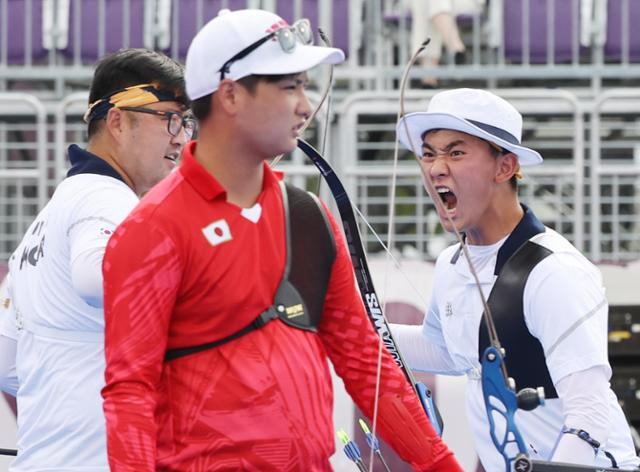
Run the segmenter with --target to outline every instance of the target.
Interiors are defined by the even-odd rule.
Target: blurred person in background
[[[440,63],[443,48],[456,64],[463,64],[466,48],[461,36],[456,19],[457,15],[479,15],[484,8],[485,0],[411,0],[412,25],[411,38],[412,51],[416,50],[428,37],[432,40],[425,50],[419,57],[418,61],[424,66],[437,67]],[[438,80],[434,77],[423,77],[421,81],[423,86],[431,88],[438,86]]]

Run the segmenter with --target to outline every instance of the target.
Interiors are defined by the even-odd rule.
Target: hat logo
[[[268,28],[264,31],[267,33],[271,33],[280,29],[284,27],[288,26],[288,22],[286,20],[282,19],[277,22],[273,24]]]

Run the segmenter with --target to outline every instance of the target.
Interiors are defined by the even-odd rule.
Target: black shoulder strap
[[[506,352],[505,362],[510,376],[514,378],[518,389],[526,387],[536,388],[540,386],[544,387],[546,398],[557,398],[557,394],[546,365],[545,355],[540,342],[529,332],[524,319],[523,301],[524,289],[530,273],[537,264],[553,253],[549,249],[528,240],[509,258],[502,268],[489,296],[487,303],[491,311],[498,335]],[[489,345],[488,334],[484,317],[480,325],[479,342],[479,359]]]
[[[287,222],[287,264],[282,282],[276,294],[275,303],[284,303],[288,293],[295,290],[304,304],[304,314],[294,310],[294,316],[286,316],[288,310],[280,317],[282,321],[294,327],[316,331],[321,319],[325,298],[336,253],[336,247],[332,229],[320,202],[315,195],[288,184],[282,184],[286,191],[286,199],[283,190],[283,199],[289,207],[285,209],[289,215]]]

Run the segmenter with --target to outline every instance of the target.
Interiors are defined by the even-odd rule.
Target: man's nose
[[[187,132],[184,126],[179,129],[180,130],[176,136],[172,136],[171,143],[180,145],[181,149],[189,140],[190,136]]]
[[[429,173],[433,178],[445,175],[448,175],[449,171],[447,158],[447,154],[437,154],[434,158],[433,162],[430,165],[429,169]]]
[[[310,102],[304,90],[302,90],[301,93],[300,102],[298,108],[298,113],[306,118],[307,118],[311,115],[312,107]]]

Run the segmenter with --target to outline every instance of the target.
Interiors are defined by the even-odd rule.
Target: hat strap
[[[500,128],[480,122],[474,120],[466,119],[464,120],[468,122],[488,133],[503,140],[515,145],[520,145],[520,141],[514,136],[510,133]]]

